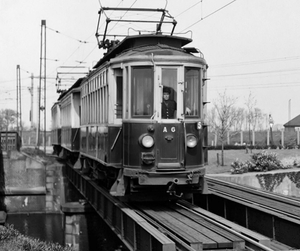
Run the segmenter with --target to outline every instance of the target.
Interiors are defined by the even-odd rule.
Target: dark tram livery
[[[77,81],[69,90],[62,94],[52,109],[53,119],[53,134],[56,138],[54,145],[55,152],[64,152],[73,157],[79,157],[76,165],[101,183],[107,185],[112,195],[136,199],[168,199],[189,197],[192,193],[202,192],[204,184],[205,165],[207,161],[207,127],[204,121],[206,110],[206,72],[208,67],[201,52],[195,48],[185,47],[192,39],[173,35],[173,31],[168,35],[163,35],[159,29],[155,33],[127,36],[120,42],[104,40],[100,42],[101,46],[108,49],[104,56],[87,76]],[[163,117],[162,110],[165,88],[168,89],[169,100],[176,104],[176,109],[171,116]],[[166,10],[156,10],[162,12],[164,17]]]

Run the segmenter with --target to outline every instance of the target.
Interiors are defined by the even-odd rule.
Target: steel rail
[[[140,210],[136,209],[135,209],[138,214],[143,218],[147,220],[148,222],[159,230],[167,236],[173,241],[175,242],[176,246],[176,250],[183,251],[195,251],[195,249],[190,246],[180,239],[161,224],[160,223],[155,221],[148,216]]]
[[[288,216],[288,218],[298,220],[300,224],[299,218],[294,218],[296,217],[292,214],[287,213],[274,208],[274,207],[267,206],[263,204],[260,204],[251,200],[247,200],[247,199],[241,197],[228,194],[228,193],[217,190],[216,190],[209,188],[209,190],[219,196],[224,198],[231,199],[231,200],[247,206],[250,207],[257,209],[261,209],[261,211],[264,211],[269,213],[280,218],[287,219]]]
[[[256,189],[258,188],[253,188],[249,186],[244,186],[217,178],[207,175],[205,177],[208,182],[212,182],[221,184],[225,184],[231,187],[236,187],[240,189],[242,188],[243,190],[252,191],[252,193],[261,194],[265,194],[267,198],[268,197],[279,200],[285,200],[285,203],[287,203],[295,205],[300,206],[300,199],[295,197],[296,198],[286,197],[285,195],[277,194],[271,192],[260,190]]]
[[[241,185],[206,176],[205,178],[208,186],[209,191],[222,197],[231,198],[241,204],[243,204],[257,208],[257,207],[268,210],[268,212],[281,218],[285,218],[288,217],[296,220],[300,220],[300,200],[291,198],[265,191],[258,190],[254,188],[242,186]],[[231,193],[228,192],[220,188],[222,187],[227,188],[232,189]],[[238,191],[233,194],[233,190]],[[221,187],[215,187],[217,185]],[[251,198],[252,195],[255,198]]]
[[[185,201],[181,201],[176,204],[190,212],[202,217],[204,219],[213,224],[218,226],[223,229],[245,240],[246,246],[250,246],[251,243],[251,248],[253,248],[253,246],[259,248],[259,250],[268,251],[274,251],[274,250],[258,242],[239,232],[231,228],[224,225],[209,217],[202,214],[200,213],[202,212],[197,211],[197,207]],[[199,209],[203,210],[203,209],[199,207]]]

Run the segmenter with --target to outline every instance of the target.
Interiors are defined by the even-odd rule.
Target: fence
[[[8,151],[15,150],[19,150],[21,145],[20,137],[19,136],[17,132],[11,131],[1,131],[0,133],[0,137],[1,141],[0,150]]]
[[[32,130],[33,131],[23,131],[22,134],[22,145],[25,146],[35,146],[37,145],[37,141],[36,143],[37,138],[36,131]],[[52,132],[48,131],[46,133],[46,146],[51,146],[51,133]],[[40,140],[39,145],[43,146],[44,144],[44,132],[41,132],[39,138]]]
[[[294,148],[300,145],[300,133],[299,129],[295,130],[287,129],[289,130],[282,129],[271,132],[270,130],[258,131],[243,131],[235,132],[231,131],[227,133],[226,139],[225,141],[225,145],[243,145],[264,146],[271,146],[269,145],[288,148]],[[221,145],[221,141],[219,135],[209,132],[208,138],[210,146],[216,146]]]

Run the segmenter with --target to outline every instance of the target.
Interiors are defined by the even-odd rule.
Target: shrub
[[[64,247],[56,243],[52,243],[44,242],[34,238],[27,237],[21,234],[21,233],[14,229],[13,225],[6,224],[5,227],[3,225],[0,229],[0,250],[6,251],[7,250],[12,251],[16,250],[17,251],[23,250],[38,251],[70,251],[74,250],[69,247]]]
[[[277,158],[277,154],[273,152],[269,152],[263,151],[262,152],[256,153],[251,156],[251,158],[255,166],[253,171],[268,171],[272,170],[279,169],[283,168],[283,166],[279,159]]]
[[[294,159],[294,166],[296,167],[300,167],[300,156],[295,156]]]
[[[248,172],[253,168],[253,163],[250,161],[248,161],[242,162],[237,159],[230,165],[234,168],[231,169],[231,173],[236,174],[240,174]]]
[[[271,153],[264,151],[257,153],[251,155],[251,159],[244,162],[241,162],[237,160],[232,163],[231,166],[232,166],[231,173],[234,174],[238,174],[248,172],[254,172],[267,171],[286,168],[277,157],[277,154],[272,152]],[[300,162],[300,157],[299,159],[299,164]]]
[[[292,157],[287,157],[282,159],[281,161],[283,166],[286,168],[300,167],[300,156],[296,156]]]

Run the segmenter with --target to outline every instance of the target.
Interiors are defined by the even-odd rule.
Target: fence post
[[[243,145],[243,131],[241,131],[240,134],[241,141],[241,145]]]
[[[229,131],[227,131],[227,144],[230,145],[230,142]]]
[[[300,144],[299,140],[300,142],[299,133],[299,128],[296,129],[297,133],[297,145],[299,145]]]
[[[284,128],[282,128],[281,131],[281,139],[282,147],[284,147]]]
[[[217,146],[217,133],[215,133],[215,146]]]
[[[270,130],[267,130],[267,146],[271,145],[270,144]]]
[[[254,147],[255,143],[255,132],[256,131],[252,130],[252,144]]]

